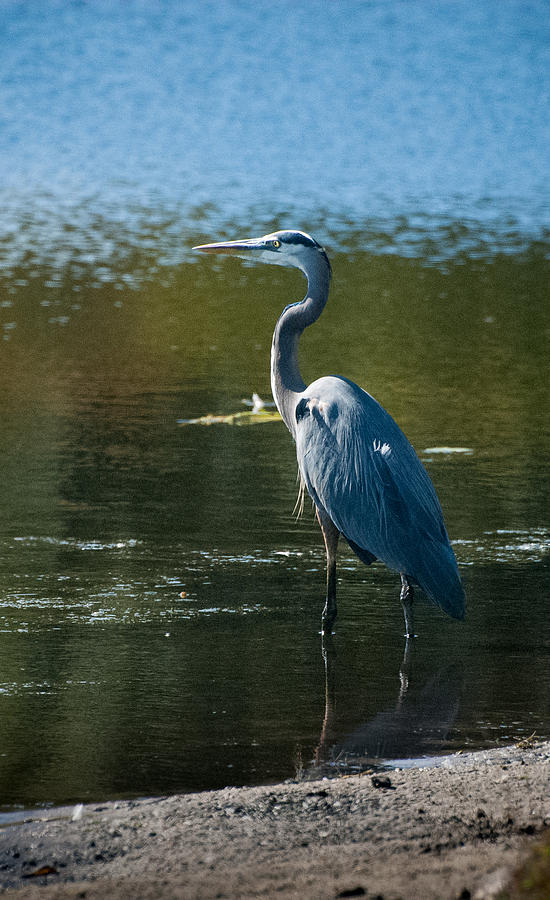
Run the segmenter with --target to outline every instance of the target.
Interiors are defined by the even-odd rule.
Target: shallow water
[[[197,789],[325,772],[550,734],[549,547],[549,203],[547,158],[548,32],[542,4],[354,4],[345,14],[333,4],[185,4],[51,3],[39,6],[7,2],[2,62],[7,113],[0,133],[2,221],[0,252],[0,453],[0,809]],[[304,290],[300,273],[193,257],[193,243],[291,225],[310,230],[329,247],[335,275],[331,299],[320,321],[303,338],[301,361],[306,381],[333,371],[347,375],[375,394],[408,434],[435,481],[466,587],[469,616],[460,624],[419,603],[415,646],[405,660],[398,578],[379,565],[366,569],[342,546],[339,574],[340,616],[333,645],[323,654],[319,633],[324,577],[322,543],[308,503],[301,521],[292,516],[297,490],[293,443],[280,421],[250,427],[179,425],[180,420],[239,412],[254,391],[269,399],[269,345],[277,313]]]

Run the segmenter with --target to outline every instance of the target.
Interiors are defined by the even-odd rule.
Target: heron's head
[[[306,275],[322,266],[327,266],[329,275],[331,270],[330,263],[323,247],[307,234],[300,231],[283,230],[272,233],[259,238],[207,244],[192,248],[209,253],[222,253],[240,257],[248,260],[290,267],[296,267],[302,270]]]

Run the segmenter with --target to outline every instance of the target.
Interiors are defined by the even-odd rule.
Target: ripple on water
[[[134,285],[187,258],[194,233],[221,234],[251,224],[271,231],[276,220],[313,226],[356,249],[433,258],[521,249],[548,227],[547,129],[539,106],[548,89],[547,34],[542,26],[544,3],[488,0],[482,5],[447,2],[355,4],[351,18],[347,7],[317,2],[285,5],[286,29],[280,29],[279,8],[263,4],[77,4],[50,2],[45,18],[41,5],[5,0],[2,45],[4,116],[0,153],[6,160],[0,192],[0,262],[8,277],[31,276],[34,264],[48,265],[52,290],[62,286],[64,272],[72,266],[75,283]],[[273,72],[292,71],[292,78],[266,100],[265,83],[270,67]],[[215,65],[205,66],[222,33],[224,45]],[[246,117],[235,116],[246,94]],[[28,272],[16,271],[25,262]]]
[[[500,529],[493,531],[486,531],[480,538],[471,540],[461,539],[452,542],[460,565],[478,565],[482,563],[524,563],[541,562],[550,552],[550,531],[545,528],[536,528],[528,530]]]
[[[189,550],[179,546],[164,548],[177,571],[161,572],[156,548],[145,541],[134,539],[107,541],[45,535],[27,535],[4,540],[0,545],[8,572],[10,563],[18,568],[9,577],[0,608],[0,632],[27,633],[36,628],[59,628],[62,623],[99,626],[193,619],[199,617],[229,614],[249,615],[261,612],[265,607],[240,589],[233,589],[250,571],[282,566],[293,568],[299,559],[309,557],[317,562],[312,570],[321,572],[323,565],[322,555],[292,549],[254,550],[236,554],[217,549]],[[230,580],[232,589],[224,594],[224,603],[217,602],[220,589],[217,577]],[[88,554],[93,554],[94,565],[81,561]]]
[[[47,535],[37,536],[30,536],[13,537],[14,543],[25,546],[41,545],[74,549],[84,551],[103,551],[107,550],[112,551],[133,549],[141,543],[138,539],[119,540],[110,542],[106,542],[98,540],[83,540],[74,538],[61,538]]]

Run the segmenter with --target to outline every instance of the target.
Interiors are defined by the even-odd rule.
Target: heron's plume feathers
[[[305,495],[306,491],[306,486],[302,476],[298,470],[297,480],[299,481],[298,492],[297,498],[295,504],[293,511],[293,515],[298,519],[302,517],[304,510]]]

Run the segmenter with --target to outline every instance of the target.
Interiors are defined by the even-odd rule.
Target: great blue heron
[[[193,248],[207,252],[231,254],[249,260],[299,268],[308,280],[306,298],[285,307],[275,327],[271,353],[271,387],[279,412],[295,441],[300,475],[313,501],[325,543],[327,562],[327,595],[322,617],[323,634],[330,633],[337,615],[336,592],[336,552],[340,534],[344,536],[357,556],[368,565],[378,559],[401,575],[401,593],[407,637],[414,636],[412,609],[413,584],[418,584],[431,599],[457,620],[464,617],[464,594],[454,554],[448,538],[439,501],[428,474],[401,429],[376,400],[354,383],[341,376],[323,376],[306,387],[300,373],[298,362],[298,343],[303,330],[318,319],[327,301],[332,269],[324,248],[303,231],[276,231],[261,238],[208,244]]]

